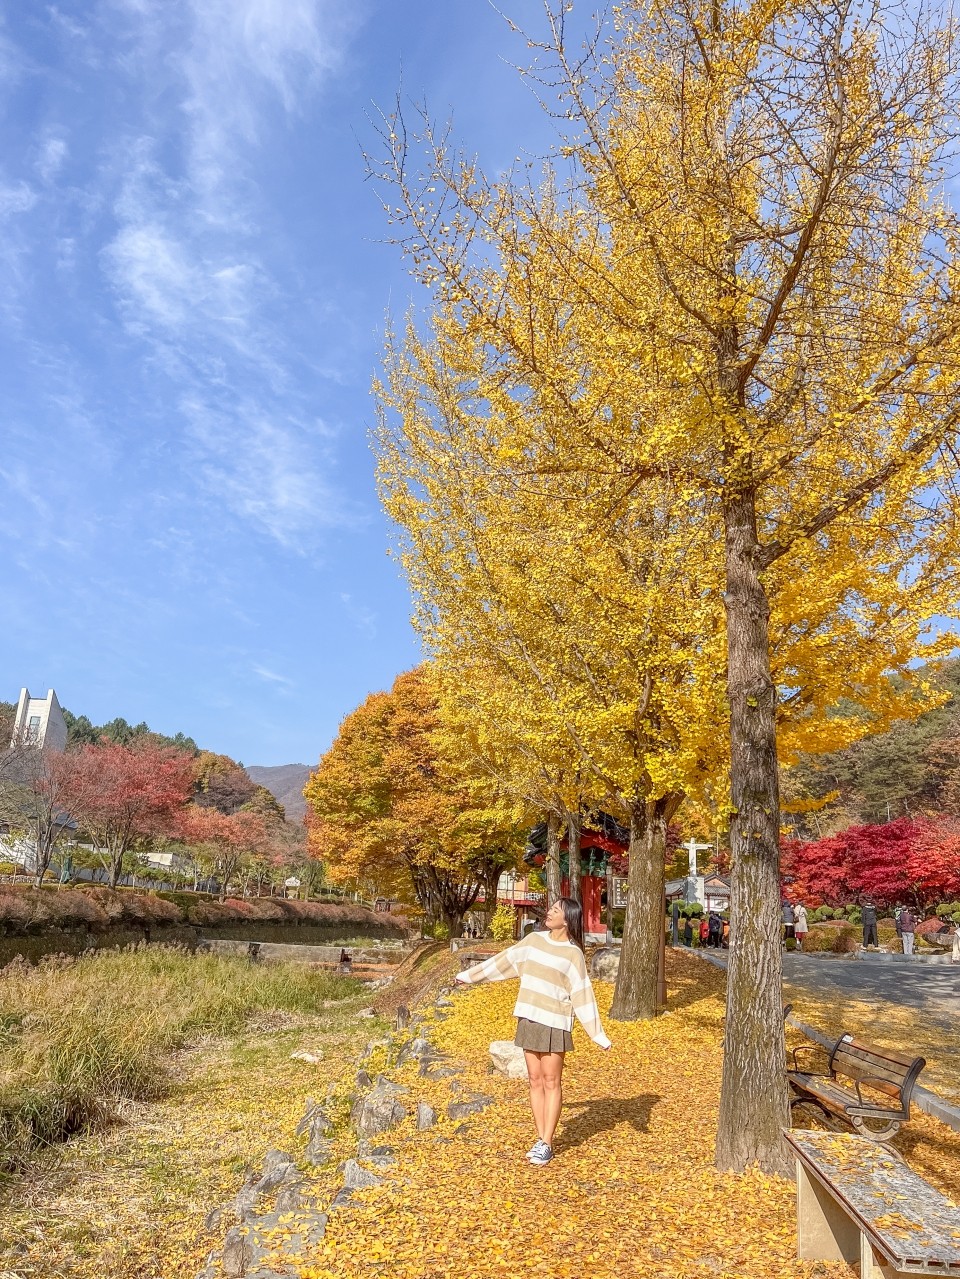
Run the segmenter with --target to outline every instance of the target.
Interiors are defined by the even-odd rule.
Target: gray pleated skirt
[[[517,1046],[534,1052],[551,1053],[565,1053],[573,1050],[573,1038],[570,1030],[562,1030],[535,1022],[525,1018],[518,1018],[516,1034],[514,1042]]]

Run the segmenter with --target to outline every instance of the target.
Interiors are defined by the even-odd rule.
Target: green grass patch
[[[145,1100],[162,1095],[168,1084],[166,1061],[174,1050],[206,1036],[236,1035],[252,1018],[266,1014],[313,1015],[328,1002],[356,994],[358,983],[330,973],[289,965],[252,965],[247,959],[155,946],[47,959],[36,968],[17,962],[0,971],[0,1168],[11,1171],[22,1167],[42,1148],[111,1118],[120,1102]]]

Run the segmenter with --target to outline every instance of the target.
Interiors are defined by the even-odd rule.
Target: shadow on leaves
[[[565,1104],[566,1116],[561,1137],[558,1143],[558,1150],[568,1150],[590,1141],[599,1135],[625,1123],[630,1125],[636,1132],[644,1132],[648,1130],[653,1108],[662,1098],[655,1094],[642,1094],[632,1098],[605,1098]]]

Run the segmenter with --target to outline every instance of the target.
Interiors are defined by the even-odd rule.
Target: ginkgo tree
[[[559,891],[558,819],[565,818],[569,835],[581,810],[617,810],[631,825],[629,902],[613,1013],[615,1017],[653,1016],[657,1007],[657,958],[662,934],[666,829],[683,798],[717,770],[718,738],[713,726],[722,711],[722,680],[716,675],[723,629],[701,615],[702,590],[690,587],[684,564],[699,536],[685,511],[676,512],[671,488],[659,485],[621,514],[619,540],[607,538],[604,508],[611,494],[605,476],[541,477],[536,485],[511,465],[489,460],[490,442],[512,431],[506,408],[480,416],[458,374],[464,363],[460,327],[454,325],[429,347],[409,330],[403,350],[392,345],[385,384],[379,386],[383,420],[377,436],[383,501],[403,531],[403,559],[418,601],[417,621],[438,666],[453,714],[472,726],[467,742],[502,784],[548,815],[547,896]],[[700,557],[705,564],[712,550],[701,546]]]
[[[592,510],[606,514],[602,533],[617,547],[656,486],[668,486],[700,535],[686,568],[702,594],[701,615],[721,620],[728,707],[716,728],[728,735],[733,930],[718,1159],[721,1167],[785,1169],[781,1132],[786,1120],[778,922],[779,762],[801,745],[829,748],[928,705],[934,694],[910,676],[913,659],[945,652],[951,639],[930,634],[930,619],[957,608],[956,444],[960,417],[960,332],[955,285],[958,226],[941,181],[958,107],[952,29],[896,10],[864,10],[847,3],[623,2],[613,14],[608,41],[572,55],[565,42],[564,7],[546,6],[547,36],[536,45],[540,82],[560,94],[564,157],[539,182],[521,173],[490,181],[423,118],[418,141],[426,160],[419,171],[411,153],[415,139],[399,111],[384,118],[386,205],[416,272],[433,293],[432,333],[458,377],[461,409],[493,425],[483,450],[489,475],[501,467],[546,494],[557,476],[591,483]],[[842,694],[863,710],[837,724],[829,710]],[[704,631],[692,647],[713,661]]]

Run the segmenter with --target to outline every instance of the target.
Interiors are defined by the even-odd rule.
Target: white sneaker
[[[542,1139],[538,1139],[526,1154],[526,1159],[531,1160],[543,1153],[544,1150],[550,1149]]]
[[[553,1157],[553,1152],[551,1147],[545,1143],[541,1142],[541,1148],[534,1154],[530,1156],[530,1161],[531,1165],[541,1167],[549,1163]]]

